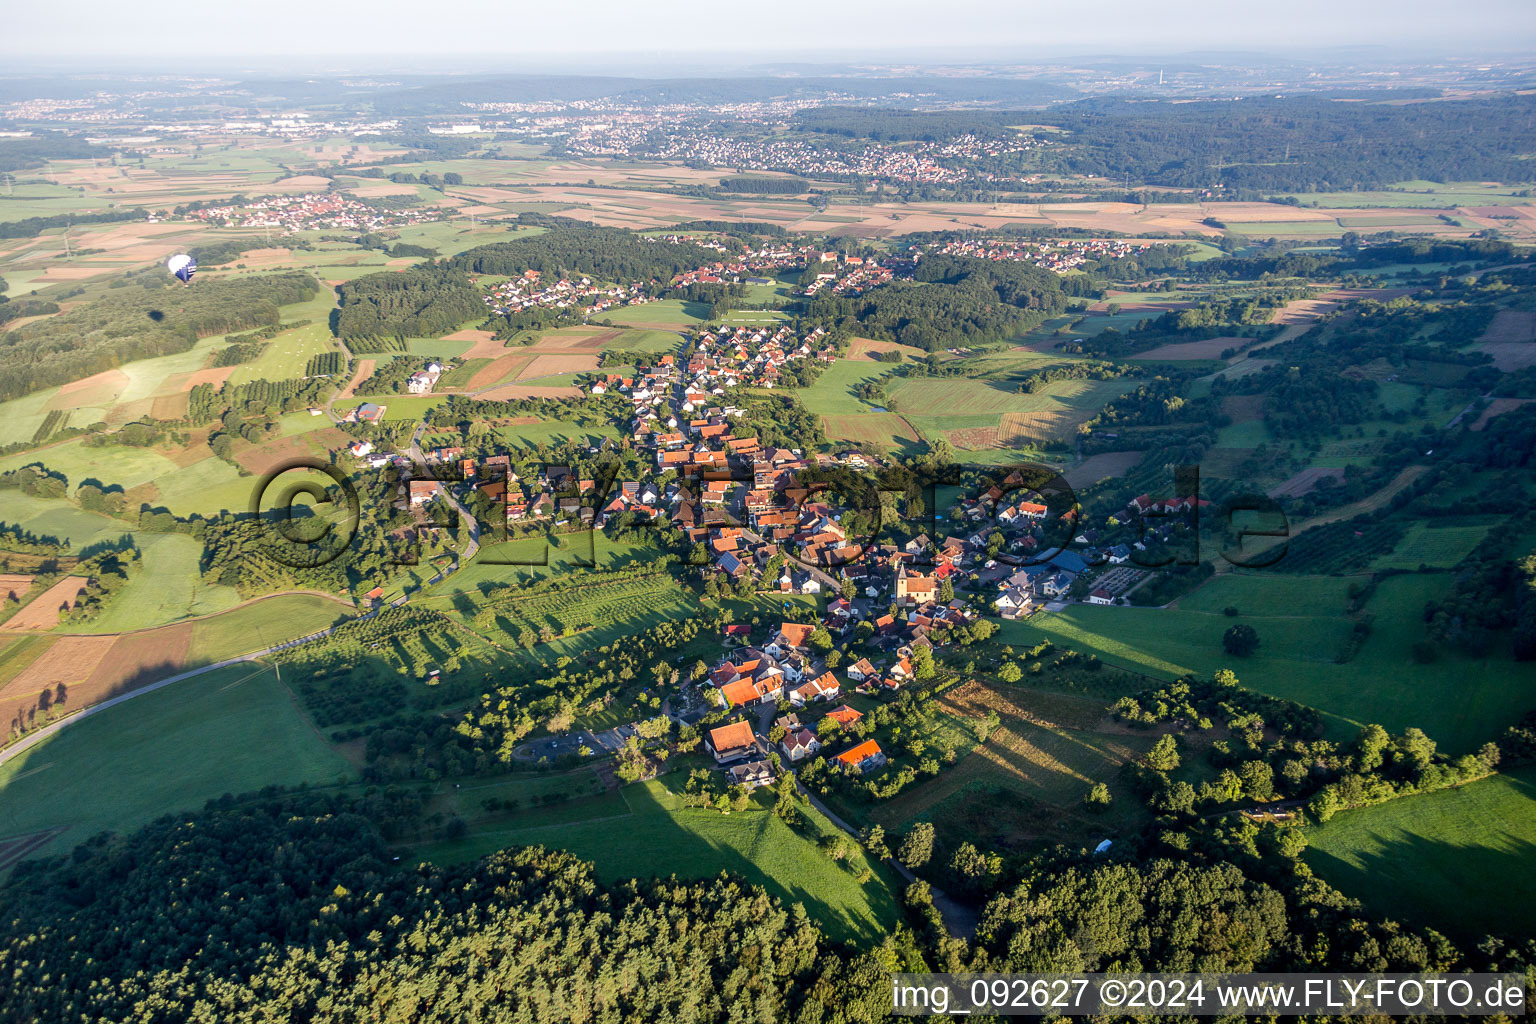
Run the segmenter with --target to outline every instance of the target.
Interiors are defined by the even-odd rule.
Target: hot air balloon
[[[167,268],[173,275],[182,281],[184,285],[189,284],[197,268],[194,259],[186,254],[176,254],[167,261]]]

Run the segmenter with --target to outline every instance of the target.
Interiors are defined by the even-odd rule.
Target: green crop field
[[[1334,661],[1352,627],[1342,613],[1341,580],[1256,575],[1241,585],[1221,576],[1209,598],[1199,589],[1173,610],[1077,605],[1061,612],[1038,614],[1026,621],[1001,623],[1001,638],[1017,646],[1049,639],[1098,655],[1109,663],[1167,680],[1189,671],[1205,676],[1230,667],[1248,688],[1318,708],[1336,737],[1350,737],[1361,725],[1375,721],[1395,733],[1417,725],[1453,754],[1471,751],[1496,735],[1536,702],[1536,664],[1514,662],[1503,647],[1481,658],[1445,651],[1434,664],[1416,664],[1411,657],[1411,644],[1421,639],[1424,604],[1448,586],[1449,576],[1396,576],[1383,581],[1365,609],[1374,616],[1374,629],[1353,660],[1340,665]],[[1221,635],[1236,622],[1252,625],[1260,636],[1260,652],[1248,658],[1230,658],[1221,647]],[[1239,608],[1240,618],[1229,618],[1218,610],[1230,604]]]
[[[607,880],[676,876],[683,879],[706,879],[727,871],[763,887],[789,904],[802,903],[835,939],[871,938],[884,933],[897,917],[895,888],[882,867],[862,886],[855,877],[867,865],[860,851],[841,863],[831,860],[815,843],[820,836],[836,832],[831,823],[809,807],[803,808],[809,823],[803,833],[794,831],[772,812],[770,794],[760,792],[747,810],[726,815],[714,810],[686,808],[668,786],[683,781],[677,774],[622,789],[622,808],[606,800],[588,803],[593,820],[486,833],[422,848],[419,853],[431,861],[450,864],[510,846],[536,845],[564,849],[593,862],[600,878]]]
[[[607,311],[603,316],[616,324],[638,326],[679,324],[688,325],[701,322],[708,316],[709,307],[702,303],[687,302],[679,299],[668,299],[632,306],[626,306]]]
[[[1530,870],[1536,854],[1536,768],[1526,767],[1452,790],[1401,798],[1381,805],[1341,813],[1326,824],[1308,829],[1310,845],[1304,859],[1322,878],[1384,916],[1435,927],[1457,939],[1474,941],[1491,932],[1517,938],[1528,936],[1536,913],[1536,874]]]
[[[319,630],[355,613],[347,604],[311,594],[281,594],[252,602],[194,623],[189,655],[195,662],[214,662],[248,653]]]
[[[128,583],[114,596],[100,615],[86,622],[65,624],[64,632],[109,633],[142,629],[169,624],[182,619],[226,611],[241,600],[234,588],[203,582],[200,573],[201,545],[192,537],[180,534],[160,534],[138,533],[132,538],[143,554],[141,564],[131,575]]]
[[[221,794],[250,792],[270,784],[326,783],[353,776],[353,768],[326,743],[299,712],[290,694],[268,666],[237,665],[198,676],[144,695],[75,723],[0,767],[0,832],[17,835],[58,827],[68,829],[37,853],[60,854],[99,830],[130,830],[166,813],[194,810]]]
[[[1374,569],[1395,568],[1413,570],[1422,565],[1438,568],[1452,568],[1478,545],[1492,528],[1494,524],[1440,526],[1430,522],[1419,521],[1412,524],[1403,538],[1392,551],[1377,558],[1371,563]]]
[[[858,384],[878,378],[890,372],[891,367],[887,364],[839,359],[826,368],[811,386],[795,391],[795,395],[809,412],[824,415],[846,415],[872,412],[872,407],[855,397],[851,390]]]

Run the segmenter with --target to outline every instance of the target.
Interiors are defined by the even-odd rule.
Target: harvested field
[[[478,358],[494,359],[506,355],[508,350],[504,342],[497,340],[491,332],[471,329],[465,329],[446,336],[443,340],[452,341],[470,341],[473,345],[460,357],[466,360]]]
[[[1230,349],[1241,350],[1254,342],[1254,338],[1224,336],[1200,341],[1169,344],[1150,350],[1135,354],[1132,358],[1140,360],[1212,360],[1222,358],[1222,353]]]
[[[6,600],[12,598],[19,600],[27,593],[31,586],[34,577],[30,575],[8,574],[0,574],[0,600]]]
[[[325,451],[338,449],[351,442],[351,437],[332,425],[295,436],[278,439],[237,453],[234,458],[241,466],[254,474],[262,474],[278,466],[298,458],[316,455]]]
[[[1493,357],[1495,365],[1502,371],[1510,372],[1536,365],[1536,312],[1506,309],[1498,311],[1488,329],[1478,340],[1477,348]]]
[[[171,420],[185,418],[188,413],[189,396],[185,393],[172,395],[158,396],[152,400],[151,415],[155,420]]]
[[[0,690],[0,700],[13,704],[18,700],[29,701],[46,688],[56,688],[59,683],[65,684],[69,706],[82,706],[76,701],[74,687],[92,676],[117,641],[117,636],[86,636],[61,636],[44,657],[37,658]]]
[[[536,357],[526,354],[510,354],[500,356],[478,370],[463,389],[467,391],[473,391],[493,386],[498,382],[512,377]]]
[[[1002,447],[1015,448],[1056,438],[1070,436],[1077,427],[1098,413],[1096,408],[1075,409],[1065,405],[1054,410],[1042,412],[1011,412],[1002,414],[998,429],[999,443]]]
[[[1272,498],[1291,497],[1300,497],[1315,489],[1322,479],[1331,478],[1342,481],[1346,471],[1342,468],[1322,468],[1312,467],[1300,471],[1268,491],[1268,496]]]
[[[1536,399],[1504,398],[1498,398],[1490,401],[1477,420],[1467,428],[1472,431],[1480,431],[1484,429],[1489,421],[1502,414],[1516,409],[1529,402],[1536,401]]]
[[[60,609],[73,608],[79,595],[88,585],[86,577],[66,576],[30,602],[0,627],[5,630],[48,630],[58,626]]]
[[[512,383],[499,386],[480,393],[476,397],[483,400],[508,400],[532,398],[544,398],[561,399],[582,397],[583,392],[575,386],[546,386]]]
[[[540,354],[551,353],[596,353],[623,335],[625,329],[581,327],[559,329],[546,333],[531,345],[526,347],[528,351]]]
[[[924,354],[918,349],[895,342],[862,338],[856,338],[852,340],[846,358],[863,361],[873,361],[871,354],[877,352],[889,352],[893,351],[902,352],[914,357],[919,357]]]
[[[113,403],[129,384],[129,378],[121,370],[112,369],[63,385],[56,396],[48,404],[49,409],[69,409],[93,406],[103,406]]]
[[[1234,424],[1261,419],[1266,396],[1262,394],[1256,395],[1228,395],[1222,399],[1222,412],[1231,418]]]
[[[598,360],[596,354],[557,353],[536,355],[530,363],[521,369],[518,375],[518,380],[528,380],[561,374],[591,372],[598,368]]]
[[[376,370],[376,359],[359,359],[355,372],[352,378],[339,394],[338,399],[349,399],[354,397],[357,389],[363,381],[371,377]]]
[[[1086,487],[1106,479],[1122,476],[1141,461],[1144,453],[1139,451],[1126,451],[1105,453],[1090,456],[1077,465],[1067,469],[1062,474],[1068,485],[1074,488]]]

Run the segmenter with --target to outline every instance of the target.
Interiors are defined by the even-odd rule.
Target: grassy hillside
[[[771,811],[771,795],[761,791],[747,810],[726,815],[717,811],[685,808],[667,784],[685,782],[685,776],[676,773],[663,779],[628,787],[618,792],[623,801],[604,796],[583,803],[591,817],[587,820],[473,835],[465,839],[431,845],[419,851],[428,859],[444,863],[469,859],[511,845],[539,845],[566,850],[594,863],[599,877],[605,880],[652,877],[707,878],[723,872],[738,874],[790,903],[801,902],[833,937],[871,939],[884,932],[897,918],[895,887],[883,869],[862,885],[856,876],[867,865],[859,852],[842,862],[832,861],[815,843],[820,836],[834,833],[836,828],[807,806],[808,824],[799,832],[791,829]]]
[[[351,765],[323,740],[298,710],[288,690],[265,665],[237,665],[169,686],[82,720],[0,766],[0,832],[12,837],[55,828],[65,829],[40,854],[60,854],[99,830],[129,830],[166,813],[195,809],[224,793],[244,793],[270,784],[325,783],[353,775]]]
[[[1530,869],[1536,861],[1536,769],[1528,767],[1452,790],[1400,799],[1378,806],[1341,813],[1325,825],[1309,829],[1310,848],[1304,858],[1319,875],[1343,891],[1364,901],[1374,913],[1431,925],[1457,938],[1470,938],[1491,932],[1527,937],[1536,914],[1536,876]]]

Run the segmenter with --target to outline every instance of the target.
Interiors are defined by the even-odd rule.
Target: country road
[[[110,708],[177,682],[183,681],[228,666],[251,662],[297,645],[326,637],[341,625],[371,617],[371,612],[362,616],[351,618],[320,631],[249,653],[181,672],[98,703],[53,722],[25,736],[14,744],[0,751],[0,766],[63,729]]]

